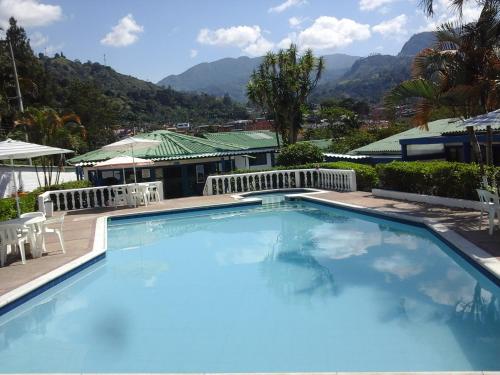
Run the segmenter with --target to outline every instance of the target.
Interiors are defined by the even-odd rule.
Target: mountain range
[[[423,49],[432,46],[435,42],[434,32],[422,32],[414,35],[405,43],[397,56],[389,55],[374,54],[367,57],[352,56],[344,54],[333,54],[323,56],[325,60],[325,70],[322,78],[312,96],[313,100],[320,100],[331,96],[350,97],[365,100],[372,103],[379,103],[386,91],[403,81],[410,78],[411,62],[414,56]],[[253,70],[257,68],[262,61],[262,57],[241,57],[237,58],[224,58],[213,62],[197,64],[179,75],[169,75],[158,82],[158,86],[169,87],[175,90],[190,92],[199,92],[219,96],[228,94],[232,99],[241,102],[246,102],[246,85]]]

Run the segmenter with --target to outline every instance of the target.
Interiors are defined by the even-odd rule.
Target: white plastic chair
[[[481,207],[480,224],[479,229],[482,230],[482,223],[483,215],[485,211],[488,213],[489,225],[489,234],[492,235],[494,230],[494,220],[496,215],[500,220],[500,200],[497,194],[494,194],[486,190],[480,189],[476,189],[481,203]]]
[[[42,231],[43,236],[45,241],[45,234],[54,234],[58,237],[63,254],[66,254],[65,250],[62,231],[63,230],[64,216],[58,216],[60,217],[55,217],[48,219],[43,222]],[[45,249],[45,242],[43,246]]]
[[[149,185],[138,185],[137,188],[137,197],[138,201],[137,204],[139,205],[143,205],[147,206],[149,203]]]
[[[3,266],[6,260],[7,250],[12,248],[12,245],[19,247],[20,254],[21,256],[22,264],[26,264],[25,245],[28,240],[28,236],[26,232],[23,232],[23,226],[18,224],[6,224],[0,227],[0,266],[4,267]]]
[[[148,194],[149,202],[160,202],[160,197],[158,189],[156,184],[149,184],[148,187]]]
[[[127,193],[126,188],[122,186],[118,187],[113,188],[113,193],[114,195],[111,200],[112,204],[115,208],[119,205],[128,205],[129,203],[129,199]]]
[[[20,215],[20,218],[27,218],[44,217],[45,219],[45,214],[42,212],[36,211],[38,212],[33,212],[25,213]]]

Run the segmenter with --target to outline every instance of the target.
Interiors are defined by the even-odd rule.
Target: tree
[[[288,145],[281,149],[277,159],[277,164],[281,166],[302,165],[312,163],[318,163],[323,161],[323,155],[321,149],[317,146],[313,144],[306,142],[297,143]]]
[[[260,66],[252,74],[247,86],[247,95],[250,101],[263,109],[273,117],[277,140],[280,132],[286,145],[296,143],[299,130],[303,122],[303,114],[310,93],[316,86],[324,70],[324,59],[314,57],[312,50],[308,50],[300,56],[296,47],[293,43],[288,50],[281,50],[277,53],[269,52]]]
[[[443,24],[436,33],[437,43],[435,48],[425,49],[416,56],[413,65],[413,79],[404,82],[393,89],[386,99],[386,105],[392,106],[408,100],[416,101],[416,114],[413,119],[415,125],[425,127],[433,112],[444,107],[451,109],[456,116],[461,116],[466,118],[500,108],[500,58],[498,54],[500,43],[500,34],[499,5],[488,1],[484,6],[477,22],[465,25]]]
[[[32,142],[44,145],[71,149],[78,153],[86,151],[87,149],[85,140],[86,136],[86,130],[82,125],[79,117],[74,114],[61,115],[55,110],[48,107],[38,108],[30,107],[25,113],[21,114],[19,118],[15,123],[15,129],[8,135],[13,138],[25,139],[25,134],[28,134],[28,139]],[[63,162],[60,158],[54,182],[53,179],[53,169],[57,162],[53,157],[40,157],[44,178],[44,186],[46,187],[58,182],[59,176]],[[42,186],[40,180],[38,185]]]
[[[86,150],[87,148],[85,144],[86,130],[78,116],[73,113],[62,115],[52,108],[48,107],[37,108],[31,107],[16,120],[15,125],[15,133],[27,133],[29,141],[31,142],[54,147],[67,148],[74,150],[78,153]]]
[[[87,130],[88,135],[87,140],[89,149],[93,150],[115,141],[116,137],[113,131],[118,124],[120,116],[120,106],[115,102],[103,94],[94,84],[76,81],[70,85],[68,94],[63,105],[66,111],[76,113]]]
[[[355,130],[359,129],[360,125],[357,115],[353,112],[347,109],[340,107],[322,107],[320,113],[322,119],[326,119],[328,121],[332,137],[337,138],[345,135]]]
[[[428,16],[430,16],[434,15],[434,8],[435,0],[421,0],[420,3],[425,12]],[[451,0],[451,6],[455,8],[458,12],[461,17],[462,13],[463,7],[466,2],[473,2],[470,0]],[[488,3],[493,4],[497,3],[496,4],[500,3],[498,0],[477,0],[473,1],[476,3],[483,4],[484,5]]]

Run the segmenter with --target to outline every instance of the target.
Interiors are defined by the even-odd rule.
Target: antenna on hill
[[[106,55],[105,53],[104,56],[104,65],[107,66]]]

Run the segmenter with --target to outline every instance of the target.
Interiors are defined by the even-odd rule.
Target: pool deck
[[[39,259],[28,258],[26,264],[22,265],[16,257],[8,259],[6,266],[0,269],[0,297],[54,270],[91,252],[94,245],[94,238],[97,219],[104,216],[112,216],[136,213],[206,206],[235,203],[237,201],[230,195],[204,197],[202,196],[166,200],[146,207],[84,210],[66,213],[63,230],[66,254],[62,254],[58,243],[54,237],[47,240],[47,253]],[[500,231],[495,231],[494,235],[490,236],[487,231],[487,217],[484,215],[482,230],[479,230],[479,212],[462,209],[455,209],[439,206],[374,197],[370,192],[360,192],[342,193],[329,191],[314,196],[322,199],[375,209],[378,211],[396,213],[432,220],[446,226],[491,255],[500,260]]]

